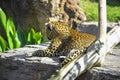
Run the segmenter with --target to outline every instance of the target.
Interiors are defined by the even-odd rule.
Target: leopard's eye
[[[52,27],[53,26],[48,23],[44,24],[46,25],[47,29],[52,30],[51,26]]]

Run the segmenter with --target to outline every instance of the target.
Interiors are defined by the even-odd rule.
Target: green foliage
[[[23,32],[19,26],[17,31],[18,37],[21,43],[21,47],[23,47],[27,42],[27,40],[28,32],[26,31]]]
[[[0,9],[0,27],[2,27],[5,31],[6,29],[5,30],[6,26],[5,28],[6,25],[6,16],[4,12],[3,12],[1,8]]]
[[[21,44],[19,40],[17,32],[15,28],[15,26],[12,19],[9,18],[7,21],[6,31],[8,43],[9,49],[18,48],[19,48]]]
[[[81,4],[80,5],[84,10],[87,17],[87,20],[90,21],[98,21],[98,0],[81,0]],[[119,0],[115,0],[111,1],[112,0],[107,0],[107,20],[110,22],[115,22],[120,20],[120,1]]]
[[[120,20],[120,6],[119,8],[117,7],[109,6],[108,4],[107,8],[107,12],[108,14],[107,15],[108,21],[113,22]]]
[[[5,49],[11,49],[20,47],[21,44],[20,43],[17,32],[15,28],[15,26],[12,19],[10,18],[7,19],[5,14],[2,10],[1,8],[0,10],[0,27],[4,33],[4,34],[6,37],[7,41],[5,42],[7,42],[7,46],[9,46]],[[3,51],[4,51],[4,50],[3,49]]]
[[[91,2],[87,0],[88,1],[82,1],[81,7],[84,9],[86,16],[88,21],[97,21],[98,19],[98,6],[97,8],[98,4],[94,3],[91,3]],[[88,4],[90,5],[87,5]]]
[[[42,35],[40,32],[35,32],[34,29],[31,29],[30,32],[26,32],[24,33],[19,27],[18,30],[16,30],[13,20],[10,18],[7,19],[5,14],[3,10],[0,8],[0,29],[2,29],[2,31],[5,36],[4,37],[0,35],[0,52],[2,52],[9,49],[18,48],[23,46],[27,44],[40,44],[41,43]]]
[[[40,44],[41,42],[42,37],[41,33],[37,33],[39,32],[35,33],[34,29],[30,29],[32,30],[28,33],[28,39],[27,37],[28,44]]]
[[[7,47],[6,42],[2,36],[0,36],[0,52],[1,52],[5,51]]]

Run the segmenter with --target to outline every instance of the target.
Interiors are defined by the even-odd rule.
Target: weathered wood
[[[85,71],[91,68],[96,65],[98,65],[101,61],[102,60],[105,58],[103,56],[106,54],[102,54],[99,52],[104,51],[104,47],[106,47],[98,40],[89,48],[93,48],[91,50],[86,53],[88,54],[83,54],[78,56],[77,58],[67,65],[60,69],[57,75],[52,75],[51,80],[74,80],[77,76],[81,74]],[[108,53],[110,49],[114,47],[115,47],[115,46],[119,41],[120,43],[120,33],[119,35],[120,31],[120,26],[117,26],[111,30],[107,35],[107,47],[108,45],[107,50]]]
[[[101,65],[104,61],[105,56],[107,49],[106,41],[107,31],[107,18],[106,14],[107,16],[106,11],[106,0],[99,0],[99,1],[98,5],[99,3],[98,7],[99,19],[98,23],[99,21],[98,25],[99,23],[98,27],[99,27],[98,31],[99,29],[99,37],[100,43],[101,41],[104,45],[103,49],[98,52],[101,54],[102,54]]]
[[[99,26],[99,38],[102,39],[106,37],[107,27],[107,19],[106,14],[107,16],[106,11],[106,0],[99,0],[98,10],[99,16],[99,24],[98,22]]]
[[[100,67],[93,67],[93,68],[89,70],[84,74],[86,79],[85,80],[120,80],[120,61],[119,63],[120,55],[120,49],[112,49],[112,52],[107,55],[106,55],[104,64]],[[83,80],[85,79],[81,79],[81,77],[80,77],[76,80]]]

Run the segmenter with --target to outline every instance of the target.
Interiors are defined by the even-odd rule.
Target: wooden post
[[[99,16],[99,25],[98,23],[99,27],[99,38],[102,39],[106,37],[107,26],[107,22],[106,11],[106,0],[99,0],[98,10]]]
[[[107,23],[106,10],[106,0],[99,0],[98,10],[99,16],[99,22],[98,20],[99,24],[98,22],[99,30],[99,38],[100,42],[104,45],[100,45],[105,47],[102,49],[104,50],[100,51],[100,56],[102,57],[100,61],[100,64],[103,64],[105,56],[107,52],[106,53],[107,48],[106,41],[107,27]]]

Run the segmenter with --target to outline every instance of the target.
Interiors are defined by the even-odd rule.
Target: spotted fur
[[[50,45],[47,49],[43,51],[44,50],[38,50],[32,53],[32,56],[49,56],[47,57],[56,56],[67,56],[67,57],[62,63],[62,65],[64,65],[68,63],[69,62],[74,59],[89,46],[93,43],[94,40],[95,42],[96,36],[90,34],[79,32],[70,28],[67,24],[65,24],[62,22],[48,22],[46,25],[47,34],[48,38],[52,40],[51,44]],[[76,49],[78,51],[73,52],[75,53],[69,54],[72,49]]]

